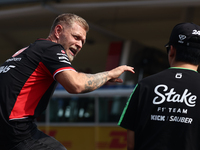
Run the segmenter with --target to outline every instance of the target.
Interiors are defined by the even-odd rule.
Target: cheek
[[[69,45],[67,42],[67,40],[63,39],[59,41],[61,42],[60,43],[64,48],[66,51],[68,49],[68,45]]]

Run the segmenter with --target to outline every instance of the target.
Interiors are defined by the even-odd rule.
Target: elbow
[[[78,94],[83,93],[79,90],[67,90],[68,93],[73,94]]]

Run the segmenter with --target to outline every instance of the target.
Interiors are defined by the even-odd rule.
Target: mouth
[[[75,56],[77,52],[77,50],[71,47],[72,48],[69,48],[72,54]]]

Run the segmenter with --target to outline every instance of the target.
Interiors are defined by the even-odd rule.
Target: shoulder
[[[157,80],[162,80],[166,77],[167,77],[170,72],[170,71],[171,70],[167,69],[165,70],[164,70],[155,74],[149,76],[142,79],[139,83],[152,82],[159,81]]]
[[[40,38],[41,39],[37,39],[34,43],[34,45],[38,45],[37,46],[48,48],[47,47],[51,48],[52,47],[57,47],[55,46],[60,47],[61,47],[63,46],[59,44],[51,41],[49,40],[44,39]]]
[[[43,52],[44,55],[48,55],[52,56],[59,55],[66,55],[66,53],[63,46],[60,44],[53,42],[49,40],[43,39],[37,39],[32,45],[32,46],[30,45],[34,51],[38,51]]]

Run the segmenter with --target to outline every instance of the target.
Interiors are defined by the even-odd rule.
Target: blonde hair
[[[62,24],[63,22],[67,25],[71,27],[73,23],[77,22],[75,23],[77,23],[86,30],[87,33],[89,30],[89,26],[85,19],[84,19],[81,17],[77,15],[70,13],[66,13],[62,14],[55,18],[55,19],[51,27],[50,34],[58,24]]]

